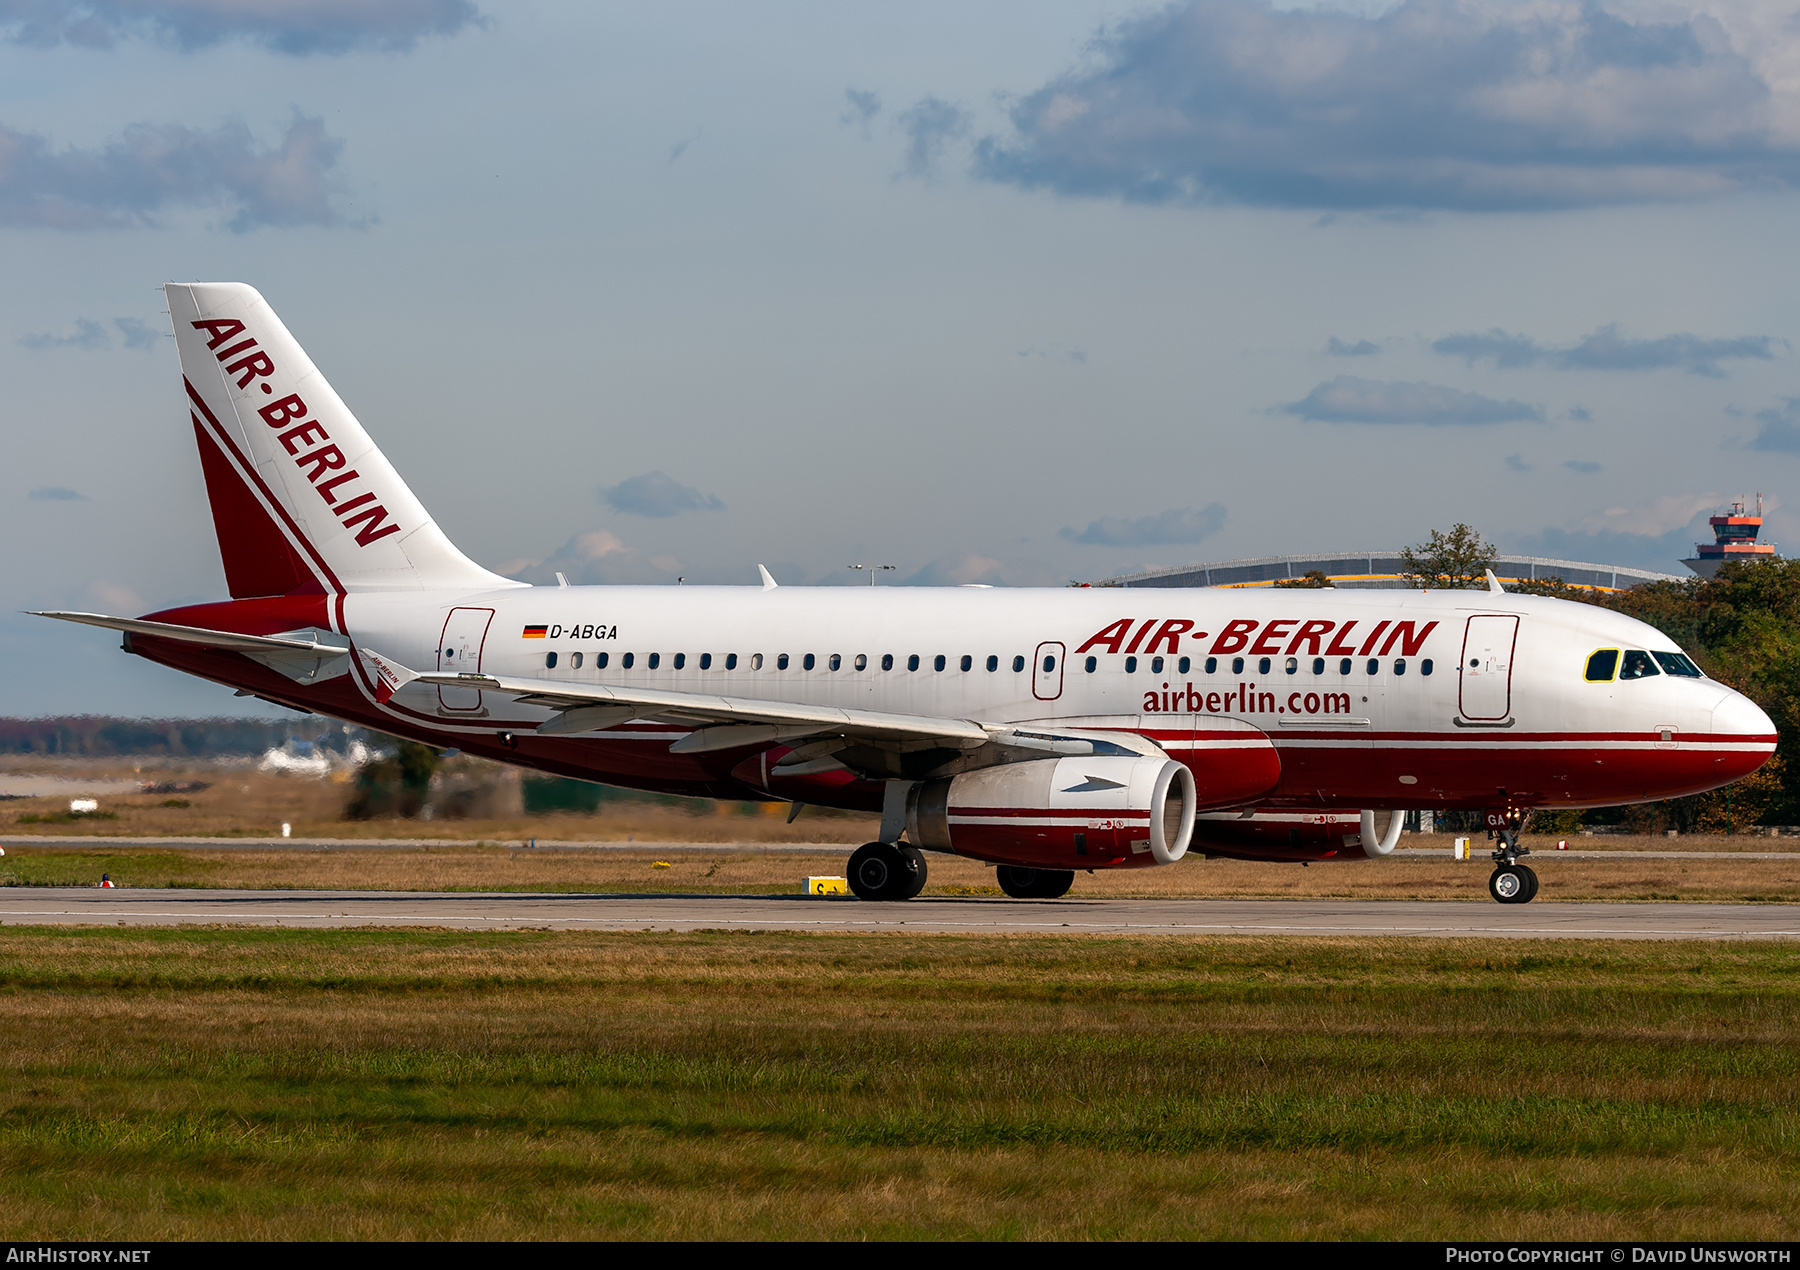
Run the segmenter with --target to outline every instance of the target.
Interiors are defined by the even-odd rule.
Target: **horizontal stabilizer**
[[[304,640],[269,636],[255,636],[145,620],[120,618],[88,613],[55,611],[31,611],[30,615],[40,616],[126,632],[249,653],[301,654],[334,657],[349,654],[350,648],[317,643],[313,638]]]

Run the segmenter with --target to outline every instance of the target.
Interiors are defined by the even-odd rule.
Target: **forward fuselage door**
[[[1059,642],[1045,642],[1038,645],[1035,656],[1033,690],[1037,700],[1057,700],[1060,696],[1063,684],[1063,665],[1065,658],[1065,645]]]
[[[1468,618],[1460,666],[1459,706],[1463,717],[1471,720],[1498,721],[1506,718],[1510,710],[1510,681],[1519,620],[1517,615],[1477,615]]]
[[[485,640],[495,610],[486,608],[454,608],[447,618],[439,642],[437,668],[441,673],[479,672]],[[476,712],[482,709],[482,695],[480,690],[441,686],[439,690],[440,705],[445,711]]]

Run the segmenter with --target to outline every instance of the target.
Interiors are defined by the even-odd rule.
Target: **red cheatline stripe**
[[[1004,818],[1035,818],[1116,820],[1131,819],[1149,821],[1149,810],[1116,809],[985,808],[981,807],[950,806],[946,812],[950,817],[973,816]]]

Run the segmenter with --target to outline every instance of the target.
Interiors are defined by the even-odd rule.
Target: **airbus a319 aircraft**
[[[848,883],[865,900],[907,900],[926,884],[926,852],[950,852],[997,864],[997,882],[1012,897],[1058,898],[1081,870],[1171,866],[1189,852],[1270,861],[1371,860],[1395,850],[1406,807],[1484,811],[1491,833],[1495,900],[1528,903],[1539,887],[1518,834],[1525,810],[1635,803],[1711,790],[1754,772],[1775,750],[1775,727],[1753,702],[1710,678],[1652,626],[1584,604],[1490,591],[844,588],[743,587],[530,586],[487,571],[451,543],[259,293],[233,283],[165,287],[230,600],[124,618],[62,611],[43,615],[123,631],[125,651],[283,705],[543,772],[675,795],[771,800],[881,813],[879,837],[850,856]]]

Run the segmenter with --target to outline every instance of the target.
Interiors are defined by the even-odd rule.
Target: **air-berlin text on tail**
[[[330,440],[328,433],[316,420],[308,419],[309,409],[299,395],[289,395],[261,406],[257,413],[270,428],[280,429],[277,438],[310,483],[347,529],[356,527],[356,542],[364,547],[401,529],[401,525],[389,522],[389,514],[373,493],[342,488],[361,478],[357,469],[346,469],[346,456]],[[257,378],[265,379],[259,386],[263,394],[272,396],[274,390],[266,380],[276,369],[273,361],[246,332],[245,323],[235,318],[193,321],[193,328],[209,332],[208,349],[213,351],[229,377],[235,374],[237,388],[246,391]]]
[[[1361,620],[1281,619],[1268,621],[1232,618],[1205,651],[1210,655],[1245,654],[1255,656],[1293,655],[1299,653],[1314,656],[1385,656],[1398,649],[1401,656],[1415,657],[1439,623],[1383,620],[1360,630]],[[1079,655],[1097,650],[1130,654],[1180,653],[1184,635],[1197,645],[1209,637],[1209,632],[1194,630],[1195,622],[1185,619],[1121,618],[1094,634],[1074,651]]]

